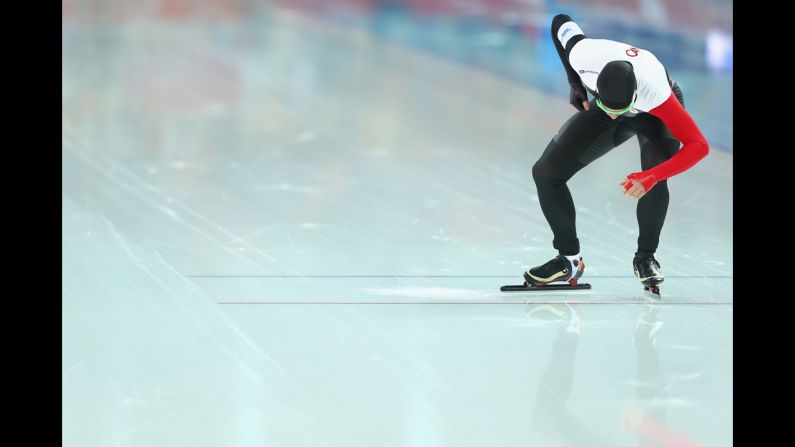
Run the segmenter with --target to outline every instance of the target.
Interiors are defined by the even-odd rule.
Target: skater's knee
[[[642,152],[641,161],[642,169],[647,170],[659,165],[671,158],[676,153],[680,146],[678,140],[665,140],[653,145],[646,146]]]
[[[542,158],[533,165],[532,170],[532,175],[534,180],[537,185],[542,184],[554,187],[563,187],[568,179],[556,172],[556,170],[547,162]]]
[[[557,177],[554,173],[553,167],[546,159],[542,157],[533,165],[532,170],[532,175],[537,184],[540,181],[548,182],[556,179]]]
[[[532,167],[532,176],[535,182],[537,183],[545,178],[545,164],[542,160],[538,160]]]

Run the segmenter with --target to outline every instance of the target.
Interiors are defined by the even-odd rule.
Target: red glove
[[[641,172],[637,172],[627,175],[627,180],[623,187],[626,192],[632,186],[632,182],[629,180],[635,180],[641,184],[647,193],[658,181],[658,180],[654,174],[648,173],[648,171],[643,171]]]

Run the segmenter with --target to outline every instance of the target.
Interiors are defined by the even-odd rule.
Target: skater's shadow
[[[552,322],[558,326],[558,331],[552,343],[552,353],[543,371],[537,390],[537,396],[533,406],[532,421],[536,434],[541,437],[539,445],[558,446],[582,446],[586,445],[596,447],[610,445],[599,432],[580,415],[573,413],[567,406],[575,376],[575,364],[581,326],[581,316],[574,306],[562,302],[562,304],[532,304],[526,307],[525,312],[528,317],[535,320],[544,320]]]
[[[529,318],[555,321],[559,328],[552,344],[552,353],[543,371],[534,404],[532,420],[536,431],[542,438],[543,445],[556,446],[590,446],[594,447],[613,445],[622,439],[608,433],[616,431],[590,423],[587,413],[576,414],[567,407],[575,376],[575,364],[582,325],[582,320],[577,305],[562,304],[530,304],[525,310]],[[663,325],[659,304],[649,303],[642,307],[631,331],[627,331],[628,337],[635,346],[637,369],[634,385],[637,403],[624,409],[618,417],[619,423],[625,432],[637,438],[638,446],[695,447],[700,445],[687,435],[675,432],[665,425],[666,414],[667,390],[656,347],[656,339]]]
[[[620,423],[626,432],[637,437],[637,446],[688,447],[701,447],[700,443],[687,433],[679,432],[666,424],[669,381],[664,377],[656,347],[656,340],[664,324],[661,314],[661,305],[655,302],[646,304],[643,311],[636,321],[633,333],[633,338],[637,355],[637,372],[635,385],[636,404],[623,410],[620,416]]]

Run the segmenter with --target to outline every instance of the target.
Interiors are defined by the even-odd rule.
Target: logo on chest
[[[640,50],[634,47],[632,47],[628,49],[624,52],[630,57],[636,57],[639,53]]]

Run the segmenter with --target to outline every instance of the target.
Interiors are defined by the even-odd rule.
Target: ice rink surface
[[[501,284],[520,283],[522,270],[554,257],[551,234],[539,206],[530,169],[558,128],[574,110],[563,98],[383,39],[287,11],[275,10],[266,19],[234,24],[132,22],[117,26],[63,23],[63,361],[63,445],[68,446],[652,446],[732,446],[732,153],[715,147],[699,165],[669,181],[671,201],[657,256],[666,275],[661,303],[647,303],[630,266],[637,238],[634,201],[621,195],[619,182],[641,164],[635,138],[578,173],[569,183],[575,202],[589,291],[508,295],[498,291]]]

